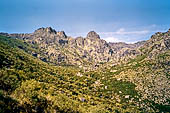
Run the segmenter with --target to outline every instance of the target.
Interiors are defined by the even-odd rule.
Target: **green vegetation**
[[[46,63],[28,54],[30,50],[32,51],[36,49],[31,45],[24,42],[20,40],[6,37],[0,36],[0,58],[1,62],[0,67],[0,75],[1,105],[1,109],[0,107],[1,112],[15,111],[18,112],[55,112],[53,111],[60,112],[92,112],[105,112],[124,111],[128,111],[128,109],[123,108],[120,106],[124,104],[120,102],[118,106],[116,102],[106,97],[102,97],[98,96],[98,92],[100,93],[99,88],[95,86],[95,82],[101,77],[100,73],[92,72],[83,73],[80,69],[72,67],[67,67],[55,66]],[[81,73],[83,76],[81,77],[77,76],[77,73]],[[120,86],[120,88],[124,88],[124,85]],[[133,109],[138,109],[133,106]]]
[[[29,44],[21,40],[2,36],[0,36],[0,112],[4,113],[7,112],[47,112],[78,113],[106,113],[113,112],[117,113],[122,112],[133,112],[131,113],[145,112],[144,107],[137,106],[137,104],[141,104],[143,100],[139,102],[141,95],[136,89],[136,84],[133,83],[133,81],[123,79],[119,80],[117,77],[123,72],[132,73],[128,70],[135,70],[135,71],[144,66],[152,67],[152,63],[143,61],[147,56],[139,56],[128,63],[115,66],[105,71],[102,70],[98,71],[93,71],[85,72],[81,69],[71,66],[58,66],[45,62],[31,55],[34,52],[40,52],[39,48],[35,45]],[[159,104],[154,104],[154,109],[159,110],[163,112],[168,110],[170,108]],[[162,59],[166,59],[168,55],[160,56],[160,62],[165,63]],[[169,76],[168,73],[167,71],[167,76]]]

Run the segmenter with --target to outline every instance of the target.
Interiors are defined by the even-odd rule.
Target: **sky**
[[[30,33],[37,29],[41,27],[48,27],[50,26],[58,31],[65,31],[67,35],[75,37],[80,36],[85,37],[89,31],[95,31],[99,34],[101,38],[109,42],[122,42],[133,43],[135,42],[149,39],[151,35],[152,35],[156,32],[166,32],[170,27],[170,0],[0,0],[0,32],[17,33]]]

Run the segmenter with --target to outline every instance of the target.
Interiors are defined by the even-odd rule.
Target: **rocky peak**
[[[169,42],[170,38],[170,29],[166,32],[158,32],[151,36],[151,37],[152,38],[147,41],[151,43],[156,43],[162,41],[167,41],[168,40]]]
[[[170,36],[170,28],[166,33],[167,36]]]
[[[165,52],[165,51],[170,49],[170,35],[169,31],[163,33],[159,32],[158,32],[151,36],[151,38],[145,42],[143,46],[140,47],[140,48],[142,51],[143,54],[148,53],[149,58],[154,58],[157,54]]]
[[[87,34],[87,38],[94,39],[100,39],[100,37],[95,31],[91,31]]]
[[[45,32],[56,33],[55,29],[50,28],[52,27],[48,27],[44,29],[47,31]]]
[[[64,31],[60,31],[56,33],[58,34],[57,35],[60,37],[67,38],[67,36]]]
[[[67,36],[64,31],[60,31],[56,32],[56,30],[51,28],[52,27],[45,27],[47,28],[41,27],[43,28],[40,28],[36,30],[35,30],[34,34],[39,34],[40,35],[45,34],[49,35],[50,34],[54,34],[52,35],[57,36],[63,38],[67,38]]]
[[[170,29],[168,31],[170,34]]]
[[[45,27],[47,28],[41,27],[43,28],[40,28],[34,31],[36,32],[33,33],[37,34],[35,33],[52,33],[56,34],[56,31],[50,27]]]

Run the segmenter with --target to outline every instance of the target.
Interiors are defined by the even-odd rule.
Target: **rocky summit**
[[[100,37],[95,31],[91,31],[87,34],[87,38],[96,39],[100,39]]]
[[[160,32],[156,33],[148,40],[139,42],[132,44],[128,44],[123,42],[113,43],[109,43],[102,39],[100,37],[95,31],[90,31],[86,37],[79,37],[75,38],[66,35],[65,31],[57,31],[50,27],[45,28],[40,28],[31,33],[20,34],[16,33],[14,34],[0,33],[0,112],[5,113],[9,112],[38,113],[46,112],[49,113],[124,113],[170,113],[170,30],[164,33]]]

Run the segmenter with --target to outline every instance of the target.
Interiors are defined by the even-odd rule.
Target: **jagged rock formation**
[[[127,44],[122,42],[118,43],[108,43],[104,40],[100,39],[100,37],[95,31],[91,31],[87,34],[86,38],[81,37],[73,38],[69,36],[66,35],[64,31],[56,31],[50,27],[46,27],[48,28],[41,28],[37,29],[34,33],[26,34],[14,34],[0,33],[3,35],[18,38],[35,45],[37,46],[39,51],[35,52],[32,52],[33,55],[44,61],[56,64],[71,65],[75,65],[81,67],[95,69],[104,63],[108,63],[108,62],[113,65],[116,64],[120,63],[125,62],[136,57],[137,55],[149,53],[148,57],[152,58],[154,56],[160,52],[169,49],[169,40],[170,29],[168,32],[162,33],[159,32],[152,36],[150,40],[146,41],[143,41],[132,44]]]
[[[91,31],[87,34],[86,38],[81,37],[73,38],[66,35],[64,31],[60,31],[58,32],[51,28],[52,27],[49,27],[45,28],[41,28],[37,29],[34,33],[26,34],[9,34],[9,36],[18,38],[30,43],[35,44],[40,48],[40,52],[36,53],[38,57],[44,61],[50,62],[56,64],[77,65],[81,67],[84,66],[90,67],[88,66],[91,65],[93,69],[101,64],[109,62],[112,62],[112,64],[116,64],[121,62],[126,61],[130,58],[133,58],[140,53],[137,48],[142,45],[143,45],[144,42],[134,43],[136,44],[116,43],[108,43],[104,40],[100,39],[100,37],[95,31]]]
[[[150,40],[149,40],[145,43],[144,44],[141,48],[140,46],[140,49],[144,55],[145,54],[147,53],[149,54],[148,57],[151,58],[152,58],[158,54],[159,54],[165,51],[170,49],[170,30],[166,31],[168,32],[163,33],[159,32],[153,35],[152,36]]]

